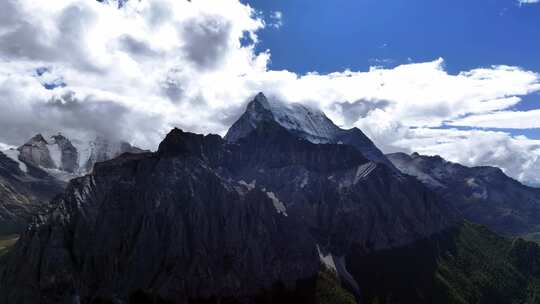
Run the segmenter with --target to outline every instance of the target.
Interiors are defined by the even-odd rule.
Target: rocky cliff
[[[48,141],[41,134],[37,134],[27,142],[18,148],[17,147],[18,155],[15,156],[18,161],[46,170],[51,174],[62,180],[66,181],[77,176],[83,175],[91,171],[95,163],[111,159],[124,153],[140,153],[145,151],[133,146],[126,142],[115,141],[102,137],[98,137],[88,142],[77,140],[73,142],[65,136],[58,134],[50,137]]]
[[[64,196],[53,202],[54,211],[42,221],[37,221],[28,232],[24,234],[10,255],[13,260],[9,261],[2,275],[2,302],[10,298],[11,303],[32,303],[38,299],[43,303],[78,301],[89,303],[97,299],[128,299],[130,295],[138,291],[156,294],[165,299],[175,299],[180,303],[192,298],[207,298],[215,295],[241,297],[253,295],[263,288],[271,288],[276,281],[291,287],[299,280],[316,274],[318,265],[317,251],[309,234],[290,217],[276,211],[272,197],[262,190],[226,180],[210,167],[197,142],[206,142],[212,139],[173,131],[167,137],[156,154],[125,155],[117,159],[97,165],[93,174],[72,181]]]
[[[55,168],[56,165],[52,157],[48,147],[48,143],[45,139],[41,134],[37,134],[37,135],[33,137],[27,142],[18,148],[20,154],[19,158],[22,162],[45,168]]]
[[[491,229],[502,234],[512,236],[540,232],[540,189],[528,187],[505,175],[501,169],[493,167],[468,167],[447,161],[438,156],[426,156],[415,153],[409,155],[401,153],[387,155],[389,159],[403,172],[416,177],[431,189],[438,193],[448,201],[452,203],[465,217],[471,221],[486,225]]]
[[[203,136],[175,129],[168,134],[156,153],[125,154],[113,160],[97,164],[92,174],[71,181],[64,195],[53,201],[49,214],[36,220],[8,255],[0,277],[0,303],[33,303],[38,300],[42,303],[95,303],[99,300],[117,302],[128,301],[133,294],[141,294],[177,303],[206,299],[234,299],[241,302],[256,302],[257,295],[278,285],[288,290],[298,289],[304,281],[316,276],[323,267],[335,273],[344,286],[357,296],[362,295],[357,273],[349,271],[350,261],[373,252],[403,246],[449,229],[457,224],[457,219],[449,205],[415,179],[401,174],[383,163],[372,161],[357,147],[341,143],[316,143],[273,120],[260,120],[251,131],[233,141],[214,135]]]
[[[21,164],[11,158],[0,152],[0,235],[15,233],[22,231],[35,214],[41,209],[43,204],[61,192],[66,184],[57,180],[38,168],[28,165],[21,166]]]
[[[30,219],[34,216],[56,195],[61,193],[65,187],[69,179],[85,174],[92,169],[96,162],[108,160],[126,152],[138,153],[143,151],[126,143],[115,143],[103,139],[94,141],[87,149],[81,147],[77,148],[69,139],[59,134],[51,137],[48,142],[40,133],[16,149],[10,149],[0,152],[0,235],[16,233],[24,230]]]
[[[385,164],[388,167],[393,168],[393,166],[386,157],[361,130],[357,128],[349,129],[342,129],[335,125],[322,111],[303,105],[295,103],[288,103],[282,102],[276,99],[268,98],[260,92],[247,106],[245,113],[234,123],[225,136],[225,140],[231,142],[235,142],[248,135],[262,123],[270,123],[277,124],[286,129],[290,132],[313,143],[330,144],[344,144],[352,146],[359,150],[366,158],[372,161]]]

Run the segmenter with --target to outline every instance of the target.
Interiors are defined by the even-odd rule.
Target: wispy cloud
[[[275,11],[270,14],[270,20],[268,24],[269,26],[277,29],[282,27],[283,25],[283,13],[280,11]]]
[[[523,5],[532,4],[540,3],[540,0],[518,0],[519,5]]]
[[[492,113],[476,115],[472,115],[448,123],[449,125],[475,127],[497,129],[527,129],[540,128],[540,109],[535,110],[523,111],[500,111]]]

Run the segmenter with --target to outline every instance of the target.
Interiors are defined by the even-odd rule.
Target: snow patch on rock
[[[325,254],[321,251],[320,247],[317,243],[316,247],[319,255],[320,262],[321,261],[325,267],[337,273],[338,272],[337,269],[334,259],[333,255],[331,253]]]
[[[39,168],[43,170],[46,172],[50,175],[61,181],[68,182],[72,179],[78,177],[78,175],[76,174],[67,172],[59,169],[53,168],[47,168],[41,167]]]
[[[357,169],[354,180],[354,184],[358,183],[359,181],[365,179],[377,166],[377,164],[373,162],[369,162],[359,166]]]
[[[19,160],[20,153],[21,152],[16,149],[13,148],[3,151],[4,154],[14,161],[18,163],[20,170],[26,173],[28,172],[28,168],[26,164],[23,162]]]
[[[254,189],[256,185],[256,181],[254,180],[250,183],[245,182],[244,180],[240,180],[239,183],[240,185],[244,186],[249,189],[247,190],[252,190]]]
[[[273,192],[266,192],[267,196],[272,200],[274,207],[278,213],[279,213],[285,216],[289,216],[287,214],[285,205],[281,202]]]
[[[267,104],[275,119],[280,125],[289,130],[306,133],[307,134],[306,139],[314,143],[328,143],[339,132],[339,128],[330,121],[322,111],[297,103],[285,103],[273,100],[269,100]]]

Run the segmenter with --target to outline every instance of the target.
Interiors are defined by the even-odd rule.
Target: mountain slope
[[[321,259],[355,295],[360,292],[354,277],[347,270],[346,259],[373,251],[409,243],[445,229],[454,223],[446,214],[445,205],[413,178],[402,177],[383,165],[370,162],[352,146],[335,144],[313,144],[274,124],[261,124],[246,138],[236,143],[229,143],[214,135],[204,136],[173,130],[162,143],[157,153],[127,154],[113,160],[97,164],[92,174],[72,180],[65,194],[53,202],[50,214],[37,222],[25,233],[8,256],[0,280],[0,294],[14,303],[30,303],[40,297],[45,304],[79,298],[85,304],[97,297],[127,299],[138,291],[181,303],[187,299],[221,298],[254,299],[277,284],[298,292],[302,290],[301,282],[310,281],[321,271]],[[305,178],[304,173],[308,175],[303,190],[292,192],[271,180],[282,179],[287,174]]]
[[[289,213],[305,219],[308,226],[322,234],[320,241],[340,255],[345,254],[352,243],[362,244],[366,251],[400,245],[444,229],[452,223],[454,214],[448,207],[447,203],[441,200],[414,179],[400,174],[382,164],[369,161],[352,146],[341,144],[315,144],[298,137],[279,125],[268,123],[260,123],[252,133],[234,144],[228,146],[234,158],[230,162],[226,157],[218,165],[225,176],[270,190],[282,201]],[[333,240],[325,239],[328,235],[332,235]]]
[[[534,232],[540,231],[540,189],[529,187],[522,184],[505,175],[500,169],[492,167],[467,167],[446,161],[438,156],[424,156],[416,154],[409,155],[401,153],[387,155],[388,157],[402,172],[415,176],[426,185],[452,203],[465,217],[471,221],[485,225],[497,232],[507,235],[522,235]]]
[[[36,219],[12,249],[0,262],[0,303],[276,303],[349,303],[360,300],[364,303],[534,303],[540,256],[538,246],[522,241],[511,242],[475,225],[463,223],[449,203],[413,177],[402,174],[382,163],[369,159],[356,146],[340,143],[315,143],[296,131],[272,120],[256,120],[250,130],[233,141],[214,135],[205,136],[173,129],[154,153],[128,154],[96,165],[91,174],[72,180],[66,191],[49,205],[47,214]]]
[[[263,288],[271,288],[276,281],[290,287],[297,279],[313,277],[318,271],[317,251],[305,230],[294,224],[294,219],[277,212],[271,197],[260,189],[253,189],[225,180],[208,166],[199,150],[199,141],[212,145],[215,139],[172,131],[162,143],[157,154],[132,154],[107,162],[97,164],[93,174],[72,181],[65,196],[55,201],[55,210],[47,219],[25,233],[10,255],[13,259],[7,265],[2,276],[2,302],[10,299],[15,303],[26,303],[38,298],[44,299],[41,303],[54,303],[79,298],[86,303],[101,295],[109,299],[115,294],[125,299],[138,290],[155,293],[165,298],[181,299],[253,295]]]
[[[61,192],[66,184],[58,180],[38,168],[18,162],[0,151],[0,235],[16,233],[24,229],[33,216],[41,209],[43,204]]]
[[[324,113],[319,110],[310,108],[303,105],[294,103],[288,104],[272,99],[267,99],[263,93],[259,93],[247,106],[245,113],[234,123],[225,136],[225,140],[231,142],[235,142],[251,133],[260,123],[276,123],[296,135],[313,143],[324,143],[345,144],[353,146],[357,149],[368,159],[375,162],[386,164],[389,168],[394,168],[384,155],[362,131],[357,128],[346,130],[337,127]]]
[[[139,153],[146,152],[125,142],[116,142],[100,137],[88,142],[76,140],[74,142],[60,134],[53,135],[48,142],[41,134],[37,134],[27,142],[15,150],[8,150],[13,154],[12,158],[25,164],[29,164],[47,171],[51,174],[62,180],[67,181],[72,178],[83,175],[91,171],[95,163],[111,159],[123,153]]]
[[[67,138],[59,134],[54,136],[48,141],[39,133],[17,149],[10,149],[0,152],[0,235],[8,235],[22,231],[33,217],[56,195],[60,194],[64,189],[69,179],[84,174],[92,169],[95,163],[113,158],[125,152],[138,153],[143,151],[126,143],[115,143],[102,139],[97,139],[89,143],[87,148],[77,142],[77,147]]]
[[[376,252],[360,259],[351,260],[350,271],[358,275],[358,283],[364,287],[362,299],[364,303],[458,303],[462,304],[483,303],[540,303],[540,247],[536,244],[519,239],[512,240],[501,237],[491,232],[484,227],[466,222],[457,227],[404,247]]]

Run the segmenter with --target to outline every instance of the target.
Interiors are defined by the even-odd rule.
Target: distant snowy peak
[[[99,137],[91,141],[72,141],[60,134],[54,135],[47,140],[43,135],[37,134],[24,144],[16,149],[10,149],[2,152],[7,156],[18,163],[21,170],[27,172],[27,166],[30,166],[43,169],[58,179],[66,181],[75,177],[89,173],[92,170],[95,163],[108,160],[127,152],[132,153],[139,153],[144,151],[138,148],[131,146],[129,143],[112,141]]]
[[[18,148],[20,161],[29,164],[39,167],[48,168],[50,169],[58,167],[54,160],[49,149],[49,144],[41,134],[38,134],[33,137],[27,142]]]
[[[414,153],[410,155],[403,153],[388,154],[388,159],[405,174],[414,176],[429,188],[445,199],[463,214],[465,218],[473,222],[487,226],[496,232],[511,236],[524,235],[531,233],[537,233],[540,225],[540,189],[527,186],[507,176],[500,168],[488,166],[470,167],[447,161],[439,156],[427,156]]]
[[[255,97],[247,106],[244,113],[232,126],[226,134],[225,139],[230,142],[235,142],[245,137],[263,123],[275,123],[304,139],[317,144],[331,143],[336,144],[345,144],[353,146],[358,150],[367,158],[372,161],[385,164],[394,169],[396,169],[385,156],[363,132],[357,128],[346,130],[340,128],[333,123],[322,111],[297,103],[286,103],[273,99],[268,99],[263,93],[259,93]]]
[[[116,157],[124,153],[140,153],[145,151],[124,142],[114,142],[102,137],[97,137],[96,139],[80,146],[81,155],[82,157],[79,163],[80,168],[87,172],[91,171],[95,163],[105,161]]]

